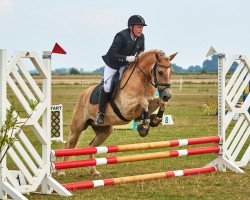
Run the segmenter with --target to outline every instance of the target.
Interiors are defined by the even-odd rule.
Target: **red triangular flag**
[[[56,42],[52,51],[52,53],[62,54],[66,54],[66,51],[57,43]]]

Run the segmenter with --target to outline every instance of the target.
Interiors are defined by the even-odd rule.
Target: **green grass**
[[[249,184],[250,178],[250,170],[246,169],[246,174],[238,174],[231,172],[224,173],[220,172],[190,176],[169,178],[160,180],[156,180],[110,186],[84,190],[78,190],[73,192],[73,196],[68,198],[54,195],[49,196],[33,194],[27,198],[32,199],[41,200],[50,198],[51,200],[68,199],[72,200],[83,199],[156,199],[250,199],[250,188]],[[207,102],[217,102],[217,96],[212,94],[217,94],[217,86],[214,84],[188,84],[183,86],[183,90],[179,91],[178,85],[173,87],[173,97],[166,108],[165,114],[171,114],[175,125],[169,126],[160,126],[156,128],[151,128],[148,136],[142,139],[136,131],[124,130],[115,130],[103,145],[112,145],[159,141],[166,140],[217,135],[217,116],[204,116],[202,110],[202,105]],[[98,166],[98,170],[102,173],[102,178],[111,178],[161,172],[172,170],[177,170],[191,168],[202,167],[214,159],[216,155],[211,154],[209,155],[201,155],[186,157],[172,158],[111,165]],[[81,91],[87,87],[79,85],[52,85],[52,104],[62,104],[64,107],[64,139],[67,139],[70,131],[69,126],[74,106]],[[66,171],[67,175],[64,177],[59,177],[55,174],[52,176],[61,183],[65,183],[92,180],[86,167],[77,169],[70,169]],[[84,147],[93,139],[93,131],[89,128],[81,137],[77,147]],[[122,155],[148,152],[165,151],[167,149],[153,150],[109,154],[112,155]],[[51,148],[63,148],[62,144],[53,143]],[[178,94],[202,94],[200,95],[176,95]],[[79,159],[87,158],[82,155]],[[102,157],[101,154],[96,157]]]

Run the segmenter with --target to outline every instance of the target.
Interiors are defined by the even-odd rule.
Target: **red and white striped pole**
[[[195,148],[180,150],[175,150],[163,152],[159,152],[142,154],[131,155],[102,158],[91,159],[81,160],[70,161],[60,162],[53,162],[51,168],[54,169],[58,170],[62,169],[75,168],[91,166],[102,165],[121,163],[139,161],[156,159],[174,157],[185,156],[203,154],[212,153],[216,153],[220,151],[220,147],[218,146],[210,146],[212,147],[207,147]]]
[[[61,184],[67,189],[70,190],[85,189],[97,187],[101,186],[116,185],[114,184],[127,183],[141,181],[150,180],[155,179],[168,178],[176,176],[184,176],[198,174],[204,173],[213,172],[217,170],[215,166],[210,166],[212,167],[197,168],[189,169],[174,171],[170,171],[158,173],[149,174],[133,176],[116,178],[100,180],[89,181],[72,183],[65,184]]]
[[[72,156],[84,155],[95,154],[108,153],[121,152],[128,151],[141,150],[152,149],[168,147],[183,146],[199,144],[203,144],[216,142],[217,144],[220,140],[220,136],[211,136],[209,137],[194,138],[177,140],[165,141],[146,143],[131,144],[123,145],[112,146],[94,147],[78,148],[74,149],[70,149],[52,150],[50,154],[54,157]]]

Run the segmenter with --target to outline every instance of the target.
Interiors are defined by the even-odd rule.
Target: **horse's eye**
[[[158,71],[159,76],[163,76],[163,71]]]

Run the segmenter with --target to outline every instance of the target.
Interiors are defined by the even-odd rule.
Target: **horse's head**
[[[167,56],[162,52],[161,53],[157,52],[155,54],[156,61],[151,70],[151,77],[155,87],[157,88],[159,92],[159,96],[162,101],[166,102],[170,99],[172,95],[171,88],[171,83],[170,81],[173,70],[172,67],[171,60],[173,60],[177,53]]]
[[[140,73],[144,78],[145,81],[145,77],[147,81],[151,84],[159,91],[160,99],[165,102],[166,102],[170,99],[172,95],[171,88],[171,83],[170,81],[173,70],[172,67],[171,60],[173,60],[177,53],[173,54],[169,56],[166,56],[164,52],[160,50],[149,50],[151,51],[146,51],[140,54],[137,59],[136,62],[131,64],[133,67],[130,72],[129,78],[131,76],[136,68],[138,68],[138,73]]]

